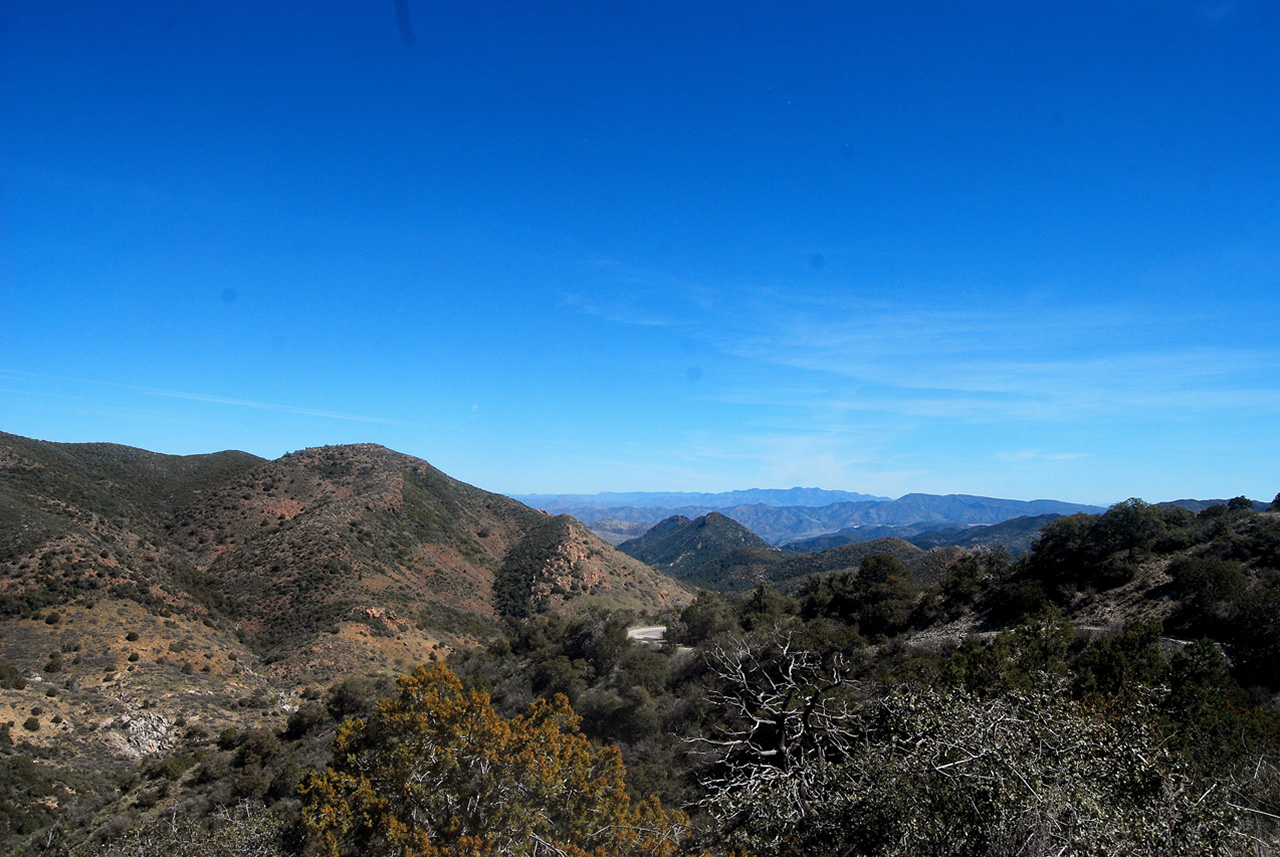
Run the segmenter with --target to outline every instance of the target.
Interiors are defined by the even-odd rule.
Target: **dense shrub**
[[[727,721],[709,744],[719,750],[716,765],[708,771],[709,807],[729,845],[761,855],[963,855],[1083,853],[1145,855],[1217,853],[1249,843],[1241,819],[1224,794],[1195,781],[1148,722],[1149,707],[1142,702],[1126,717],[1104,717],[1064,699],[1054,686],[982,697],[957,688],[930,689],[907,686],[868,693],[843,675],[839,664],[823,665],[784,639],[740,644],[717,653],[716,670]]]
[[[21,690],[26,687],[27,682],[18,669],[5,659],[0,658],[0,688],[8,689]]]
[[[320,854],[531,855],[541,853],[671,854],[685,826],[653,802],[632,806],[625,790],[623,765],[616,748],[594,749],[577,730],[577,721],[564,698],[535,704],[524,714],[506,721],[497,715],[483,691],[467,691],[451,672],[439,665],[400,679],[400,696],[382,702],[368,719],[347,721],[335,738],[333,766],[303,780],[304,822]]]

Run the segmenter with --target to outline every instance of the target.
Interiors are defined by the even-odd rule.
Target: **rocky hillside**
[[[278,734],[291,716],[324,698],[340,717],[343,683],[396,674],[503,634],[507,619],[545,614],[572,617],[601,607],[648,614],[683,605],[692,598],[680,583],[615,550],[569,516],[552,516],[453,479],[425,462],[372,444],[308,449],[270,461],[240,452],[175,457],[109,444],[54,444],[0,433],[0,781],[0,839],[52,819],[55,805],[77,794],[112,796],[117,778],[186,747],[209,748],[212,736]],[[218,775],[217,785],[255,795],[268,787],[246,772],[244,781]],[[128,797],[139,809],[165,791],[159,787]],[[96,804],[77,797],[75,805],[92,812]]]
[[[143,756],[166,750],[190,727],[214,734],[230,726],[248,728],[296,708],[302,695],[351,675],[399,672],[494,637],[506,617],[579,612],[595,606],[653,612],[688,601],[682,585],[610,547],[568,516],[553,517],[450,478],[423,461],[372,445],[309,449],[269,461],[236,451],[178,458],[109,444],[55,444],[0,434],[0,662],[18,678],[0,688],[0,719],[30,743],[82,759]]]
[[[0,437],[0,617],[10,620],[48,607],[69,614],[105,597],[224,631],[259,654],[281,675],[324,674],[353,662],[419,662],[437,648],[464,645],[491,634],[501,616],[579,609],[595,604],[646,611],[669,606],[683,597],[679,585],[611,548],[571,518],[550,516],[452,479],[425,462],[372,445],[309,449],[270,461],[235,452],[176,458],[108,444],[62,445],[4,435]]]

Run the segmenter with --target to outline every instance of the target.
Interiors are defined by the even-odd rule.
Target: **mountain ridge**
[[[932,580],[938,576],[940,566],[957,555],[958,548],[938,547],[930,551],[895,536],[843,544],[820,551],[797,553],[772,546],[745,527],[720,513],[711,512],[695,519],[677,515],[658,523],[641,537],[624,542],[618,549],[691,585],[724,592],[743,592],[765,583],[787,592],[796,589],[806,576],[858,567],[868,557],[878,553],[892,555],[915,573],[919,580]]]
[[[873,526],[848,528],[823,536],[782,544],[783,549],[807,553],[879,538],[896,536],[923,548],[954,546],[970,547],[1002,545],[1014,557],[1027,551],[1043,527],[1062,516],[1058,513],[1034,516],[1020,516],[996,524],[960,526],[925,524],[914,526]]]
[[[786,489],[744,489],[722,492],[600,492],[594,494],[514,494],[510,496],[533,507],[546,509],[631,507],[642,508],[666,508],[706,506],[709,510],[742,505],[801,506],[821,506],[836,502],[853,502],[887,500],[887,497],[839,490],[799,487]]]
[[[109,598],[130,600],[151,611],[170,611],[188,622],[210,623],[251,646],[280,675],[326,674],[350,660],[422,662],[438,650],[470,645],[497,632],[503,617],[600,605],[653,611],[685,598],[681,585],[608,546],[573,518],[552,516],[451,478],[424,461],[372,444],[309,448],[270,460],[235,451],[192,456],[169,456],[112,444],[57,444],[0,433],[0,619]]]
[[[929,524],[939,529],[951,526],[992,525],[1020,517],[1033,517],[1048,514],[1101,513],[1105,508],[1052,500],[1019,501],[963,494],[937,495],[913,493],[897,499],[833,503],[823,506],[773,506],[757,504],[717,508],[698,506],[670,508],[634,506],[590,507],[551,504],[547,511],[572,515],[590,525],[599,520],[655,523],[677,515],[693,519],[712,511],[718,512],[738,522],[774,546],[824,536],[857,526],[905,527]],[[922,531],[922,527],[906,535],[910,536]]]

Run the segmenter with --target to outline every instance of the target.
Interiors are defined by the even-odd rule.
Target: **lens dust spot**
[[[232,304],[237,300],[238,296],[237,290],[233,288],[226,288],[221,293],[221,300],[227,304]]]

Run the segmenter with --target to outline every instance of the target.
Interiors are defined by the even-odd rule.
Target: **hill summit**
[[[709,585],[710,581],[703,580],[709,569],[750,566],[764,566],[773,564],[781,553],[741,524],[718,512],[710,512],[693,520],[677,514],[660,522],[643,535],[620,545],[618,549],[651,566],[681,579]]]
[[[501,617],[584,609],[590,605],[655,610],[684,598],[680,585],[605,544],[572,517],[552,516],[454,479],[419,459],[369,444],[307,449],[270,461],[240,452],[175,457],[109,444],[56,444],[0,434],[0,621],[51,607],[71,616],[107,599],[194,624],[259,654],[270,671],[281,677],[325,676],[359,663],[364,668],[426,661],[436,651],[473,644],[497,631]]]

